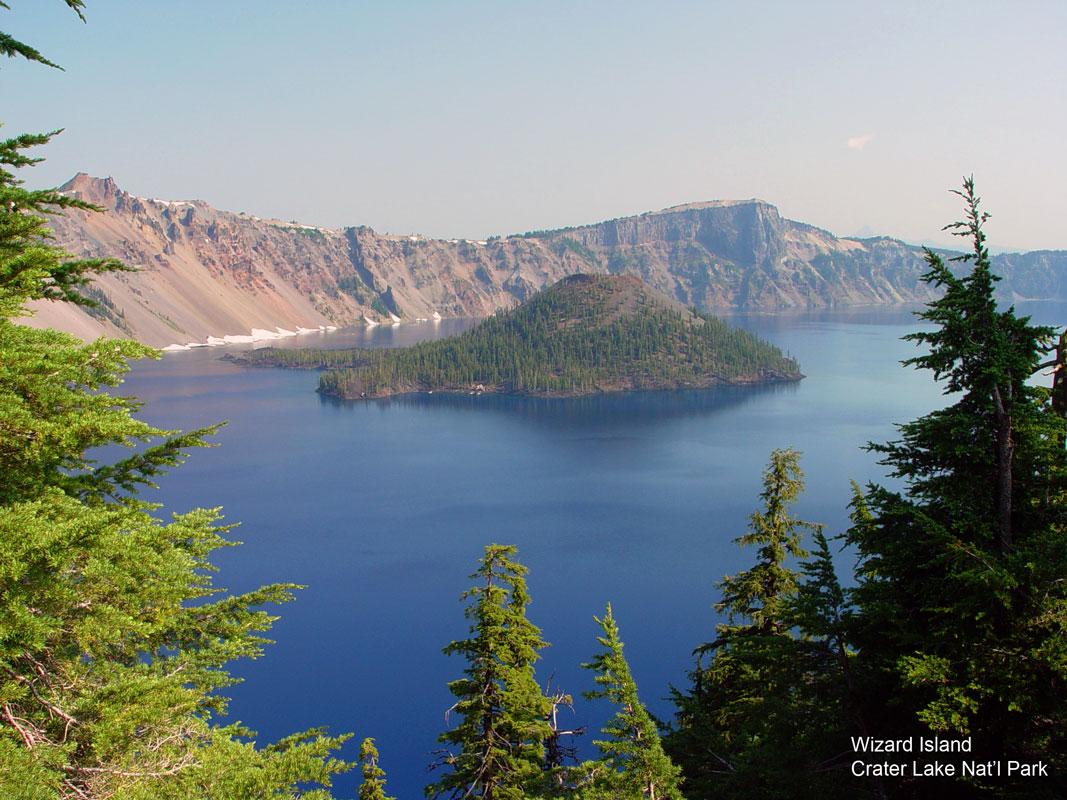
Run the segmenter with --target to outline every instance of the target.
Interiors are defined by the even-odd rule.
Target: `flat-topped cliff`
[[[925,301],[933,296],[919,278],[925,268],[921,249],[889,238],[843,239],[818,228],[781,217],[774,206],[759,200],[693,203],[594,224],[475,241],[384,235],[362,226],[336,230],[218,210],[201,201],[168,201],[132,196],[110,180],[79,174],[60,190],[103,206],[105,213],[70,212],[52,219],[58,243],[75,256],[116,257],[140,271],[101,276],[90,291],[101,306],[91,313],[42,302],[34,324],[61,327],[86,338],[102,334],[133,337],[158,346],[262,329],[271,330],[440,317],[481,317],[515,305],[563,277],[574,273],[631,274],[683,304],[707,308],[772,308]],[[999,288],[1006,297],[1067,297],[1067,254],[1057,250],[995,258],[1006,278]]]

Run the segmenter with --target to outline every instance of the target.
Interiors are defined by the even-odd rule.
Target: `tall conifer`
[[[945,290],[920,316],[935,328],[906,337],[929,349],[906,363],[932,372],[954,404],[899,426],[901,439],[872,447],[906,486],[899,493],[874,485],[866,490],[867,517],[855,522],[847,537],[860,556],[853,637],[859,646],[868,717],[880,721],[879,735],[898,737],[935,733],[951,737],[971,737],[975,759],[1045,760],[1054,770],[1067,767],[1067,512],[1065,485],[1064,418],[1047,391],[1028,382],[1053,344],[1053,330],[998,308],[983,226],[987,219],[970,178],[960,192],[967,216],[947,228],[970,241],[971,252],[957,259],[966,269],[959,275],[938,254],[928,251],[926,281]],[[899,788],[915,795],[941,791],[929,781]],[[1033,797],[1050,790],[1051,783],[1032,782],[1024,789]],[[998,781],[969,779],[977,787]]]
[[[582,794],[590,800],[621,798],[647,798],[651,800],[681,800],[682,796],[679,790],[680,772],[663,750],[655,724],[638,696],[636,684],[623,654],[623,644],[609,603],[603,619],[595,619],[605,633],[597,640],[606,649],[594,657],[593,662],[581,665],[596,672],[595,682],[602,688],[582,693],[588,699],[606,698],[619,708],[603,729],[606,739],[593,741],[602,753],[601,760],[582,767],[589,777],[589,784]]]
[[[787,562],[807,555],[801,542],[805,531],[818,531],[820,526],[797,519],[788,512],[804,488],[797,450],[775,450],[763,475],[762,508],[752,514],[748,532],[734,540],[739,546],[757,546],[757,561],[751,569],[724,578],[719,585],[722,595],[715,608],[728,614],[728,622],[716,626],[717,638],[695,650],[704,659],[690,674],[692,685],[687,692],[672,692],[678,708],[673,729],[665,740],[667,752],[683,769],[687,796],[708,798],[724,792],[727,796],[757,797],[789,792],[799,797],[804,784],[797,778],[808,771],[808,757],[790,742],[800,723],[796,688],[804,684],[803,663],[798,657],[798,642],[791,628],[792,603],[798,591],[799,572]]]
[[[787,560],[806,557],[802,542],[805,531],[819,530],[821,526],[799,520],[789,515],[789,511],[804,489],[803,474],[799,467],[799,452],[790,448],[774,450],[763,474],[763,487],[759,496],[764,505],[750,516],[750,531],[735,539],[735,543],[743,547],[756,546],[758,559],[753,567],[734,576],[725,577],[719,585],[722,596],[716,607],[721,612],[726,612],[733,624],[719,627],[719,641],[754,630],[763,633],[782,633],[785,628],[783,614],[786,603],[797,591],[797,570],[787,565]]]
[[[464,593],[461,599],[472,599],[464,614],[470,622],[470,638],[452,642],[442,650],[446,655],[459,654],[468,661],[463,677],[448,685],[457,701],[451,710],[460,716],[460,723],[438,739],[456,749],[443,751],[435,765],[449,769],[440,780],[426,787],[428,797],[478,797],[487,800],[521,800],[540,791],[545,757],[544,743],[550,735],[551,701],[543,694],[534,676],[534,666],[540,650],[548,646],[539,629],[526,618],[526,608],[530,600],[525,581],[526,568],[514,560],[515,546],[487,545],[478,570],[470,576],[480,583]]]

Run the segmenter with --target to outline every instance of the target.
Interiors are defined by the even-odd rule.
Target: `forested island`
[[[579,275],[565,278],[516,308],[490,317],[461,335],[398,349],[290,350],[267,348],[233,359],[244,364],[298,368],[327,368],[319,380],[319,393],[344,399],[379,398],[410,392],[485,393],[562,397],[631,390],[660,390],[801,380],[799,365],[776,347],[713,316],[689,309],[653,290],[634,276]]]

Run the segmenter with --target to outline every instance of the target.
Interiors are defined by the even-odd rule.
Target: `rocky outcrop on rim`
[[[589,225],[473,241],[379,234],[364,225],[336,230],[218,210],[200,201],[167,201],[133,196],[107,180],[80,174],[59,189],[104,207],[105,214],[72,211],[52,219],[58,244],[77,257],[116,257],[139,271],[100,277],[90,292],[100,305],[91,312],[42,302],[32,324],[59,327],[87,339],[102,334],[133,337],[157,347],[252,331],[452,317],[480,317],[515,305],[564,276],[577,273],[632,274],[681,303],[708,309],[805,307],[927,301],[934,295],[919,279],[925,267],[921,249],[889,238],[849,239],[781,217],[774,205],[758,200],[695,203]],[[1005,279],[1000,288],[1005,297],[1067,298],[1067,253],[1060,250],[998,257]]]

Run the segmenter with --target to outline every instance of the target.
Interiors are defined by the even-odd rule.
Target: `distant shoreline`
[[[638,391],[676,391],[710,389],[719,387],[760,386],[773,384],[798,382],[806,376],[799,372],[768,371],[762,375],[727,378],[718,375],[708,376],[707,381],[657,381],[649,379],[635,378],[608,384],[595,385],[587,390],[524,390],[481,384],[462,386],[436,386],[403,384],[372,392],[359,389],[345,393],[325,391],[320,387],[315,390],[319,394],[341,400],[376,400],[411,394],[484,395],[562,399]]]
[[[253,328],[249,334],[226,334],[222,336],[208,336],[205,343],[189,342],[185,344],[173,343],[159,349],[163,352],[181,352],[200,348],[224,346],[231,344],[244,344],[288,338],[311,333],[327,332],[337,330],[336,326],[320,326],[313,328],[305,328],[297,325],[295,331],[276,327],[275,331],[258,328]]]

